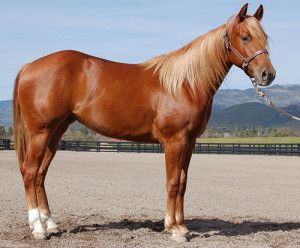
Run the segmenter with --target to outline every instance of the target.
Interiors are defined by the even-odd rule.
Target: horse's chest
[[[211,114],[211,110],[212,104],[208,104],[207,106],[200,111],[197,112],[191,117],[189,125],[189,131],[193,134],[198,137],[199,136],[204,132],[208,122]]]

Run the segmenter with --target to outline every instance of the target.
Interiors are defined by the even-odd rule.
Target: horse
[[[176,241],[185,241],[188,233],[184,217],[184,198],[190,161],[196,140],[204,131],[210,117],[214,95],[233,65],[242,69],[249,77],[254,78],[262,87],[271,84],[275,77],[275,71],[268,54],[268,37],[260,23],[263,16],[263,8],[261,4],[253,16],[247,14],[248,4],[245,4],[236,15],[232,16],[226,23],[204,34],[178,50],[158,56],[140,64],[127,64],[107,60],[76,51],[67,50],[54,53],[38,59],[25,65],[18,73],[15,82],[13,105],[14,111],[14,121],[13,128],[15,147],[23,180],[28,207],[28,221],[34,237],[38,239],[45,239],[49,233],[59,232],[58,226],[51,215],[44,185],[45,178],[50,164],[56,152],[60,140],[70,124],[76,120],[91,129],[103,135],[118,139],[139,142],[162,143],[165,150],[167,206],[164,227]]]

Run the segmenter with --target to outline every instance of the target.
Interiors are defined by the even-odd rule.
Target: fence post
[[[62,140],[60,143],[61,147],[61,150],[66,150],[66,141]]]
[[[97,152],[100,152],[100,141],[97,141],[97,149],[96,147]]]
[[[3,140],[4,146],[4,150],[9,150],[8,144],[8,140],[6,139]]]

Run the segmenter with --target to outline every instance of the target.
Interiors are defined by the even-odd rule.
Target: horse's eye
[[[243,42],[251,41],[249,40],[251,39],[250,36],[245,36],[247,35],[241,37],[241,38]]]

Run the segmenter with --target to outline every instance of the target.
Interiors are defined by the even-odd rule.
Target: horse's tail
[[[27,132],[26,127],[24,123],[20,107],[19,100],[18,90],[20,75],[27,65],[25,65],[19,72],[15,80],[14,94],[13,101],[13,130],[14,144],[15,150],[17,154],[20,168],[21,167],[24,161],[26,153],[27,136]]]

